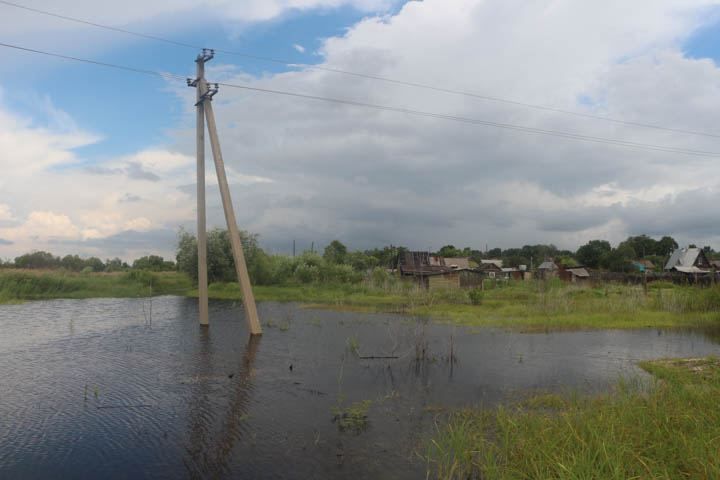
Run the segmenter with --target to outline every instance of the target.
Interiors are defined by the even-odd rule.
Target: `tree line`
[[[110,272],[127,271],[132,269],[156,271],[176,271],[176,263],[156,255],[148,255],[137,259],[130,264],[117,258],[103,260],[97,257],[84,258],[77,255],[56,256],[46,251],[35,251],[17,257],[12,261],[0,261],[0,267],[26,269],[62,269],[75,272]]]
[[[338,240],[333,240],[320,253],[306,251],[295,257],[269,254],[260,247],[258,235],[242,231],[240,233],[250,277],[255,284],[263,285],[282,284],[290,282],[304,283],[323,282],[355,282],[367,276],[369,271],[380,277],[386,269],[395,267],[401,253],[409,250],[405,247],[392,245],[366,250],[351,251]],[[467,247],[463,248],[447,245],[432,253],[445,257],[468,257],[477,264],[486,259],[500,259],[506,267],[526,266],[531,269],[548,259],[567,266],[583,266],[617,272],[626,272],[633,269],[633,261],[641,259],[649,260],[660,269],[679,244],[671,237],[665,236],[657,240],[646,235],[630,236],[614,248],[607,240],[592,240],[573,251],[560,249],[551,244],[526,245],[518,248],[480,250]],[[97,257],[83,258],[77,255],[56,256],[44,251],[37,251],[22,255],[9,262],[0,262],[1,267],[40,269],[64,269],[77,272],[110,272],[130,270],[181,271],[197,281],[197,241],[195,235],[181,229],[179,233],[175,262],[156,255],[143,256],[129,264],[118,258],[103,260]],[[208,231],[208,274],[210,282],[230,282],[236,279],[234,263],[228,232],[222,229]],[[720,256],[711,247],[703,247],[710,259]]]

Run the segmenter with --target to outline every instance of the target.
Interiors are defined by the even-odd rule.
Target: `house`
[[[711,260],[710,263],[712,268],[717,271],[720,271],[720,260]]]
[[[537,270],[537,277],[544,280],[553,278],[557,277],[559,269],[557,265],[551,260],[546,260],[545,262],[541,263]]]
[[[669,271],[674,271],[689,274],[698,274],[709,273],[712,269],[712,265],[702,250],[695,247],[688,247],[675,250],[663,269]]]
[[[498,267],[498,268],[502,268],[503,266],[503,261],[500,259],[481,259],[481,267],[484,265],[494,265]]]
[[[523,280],[524,276],[524,271],[518,268],[502,268],[502,274],[503,278],[507,279],[518,280]]]
[[[586,268],[581,266],[577,266],[579,267],[562,268],[558,271],[560,279],[572,283],[582,283],[586,282],[590,280],[590,274]]]
[[[469,287],[480,285],[481,280],[481,273],[471,268],[468,258],[446,258],[434,255],[427,252],[408,251],[399,255],[397,264],[400,275],[406,277],[411,277],[419,284],[428,289]]]
[[[487,262],[483,260],[479,267],[478,266],[477,271],[481,272],[486,278],[503,278],[503,268],[494,262]]]

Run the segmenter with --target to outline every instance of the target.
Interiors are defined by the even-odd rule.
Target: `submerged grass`
[[[429,474],[442,478],[525,479],[545,478],[562,479],[593,479],[720,478],[720,409],[717,404],[720,393],[720,360],[710,357],[701,359],[663,360],[642,363],[641,367],[654,375],[655,379],[650,385],[640,382],[620,382],[611,393],[598,396],[544,394],[528,399],[514,406],[489,410],[467,409],[452,414],[430,442],[427,453]]]

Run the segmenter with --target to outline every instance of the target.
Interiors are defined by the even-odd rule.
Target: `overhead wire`
[[[550,106],[525,102],[506,98],[416,82],[412,81],[318,65],[299,63],[250,53],[214,48],[214,52],[282,65],[292,68],[300,68],[327,72],[379,81],[392,84],[474,98],[482,100],[555,113],[608,122],[616,124],[657,130],[662,131],[715,138],[720,138],[720,134],[670,127],[661,125],[621,119],[600,115],[558,108]],[[64,20],[121,33],[180,47],[198,50],[209,47],[187,43],[112,26],[35,8],[4,0],[0,0],[0,4]]]
[[[570,139],[638,149],[705,157],[720,157],[720,152],[714,152],[651,144],[581,134],[519,125],[411,109],[338,98],[320,96],[295,92],[222,82],[207,82],[227,87],[269,94],[273,94],[337,104],[353,106],[458,122],[467,124],[485,126],[526,133],[552,136]],[[160,77],[173,80],[187,80],[186,76],[176,74],[126,66],[112,63],[98,61],[67,55],[61,54],[0,42],[0,47],[15,49],[21,51],[94,65]]]

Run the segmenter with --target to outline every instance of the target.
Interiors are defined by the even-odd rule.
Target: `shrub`
[[[481,289],[477,288],[475,288],[468,291],[468,296],[472,305],[481,305],[484,297],[484,293]]]

